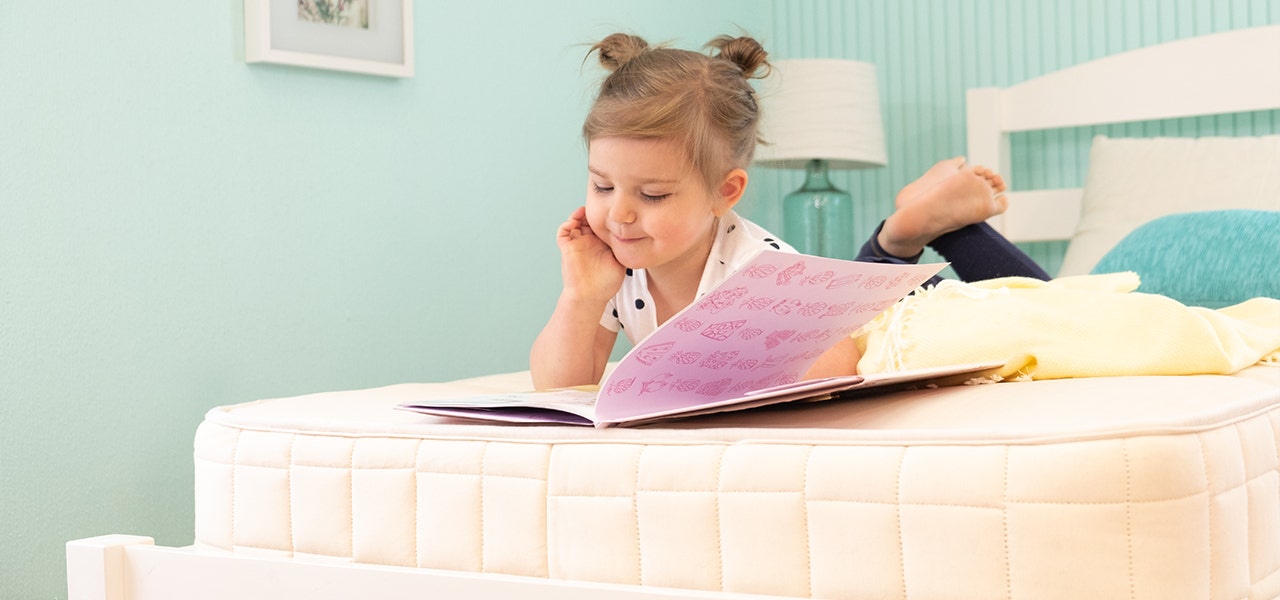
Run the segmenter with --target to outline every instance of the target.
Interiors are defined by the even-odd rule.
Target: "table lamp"
[[[874,64],[838,59],[801,59],[773,61],[773,72],[763,80],[759,93],[762,115],[760,138],[765,142],[756,149],[756,162],[763,166],[806,170],[806,178],[801,188],[783,199],[783,239],[803,253],[839,258],[852,259],[859,248],[854,239],[852,196],[830,184],[829,169],[859,169],[886,166],[887,158]]]

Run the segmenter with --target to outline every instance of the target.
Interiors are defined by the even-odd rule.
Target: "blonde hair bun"
[[[753,38],[745,36],[733,37],[726,35],[721,35],[708,43],[707,47],[717,50],[717,57],[725,59],[737,65],[741,70],[745,78],[763,77],[768,75],[767,67],[764,73],[756,74],[761,67],[767,65],[767,53],[759,42]]]
[[[649,48],[648,42],[642,38],[634,35],[623,33],[614,33],[593,45],[588,54],[598,51],[600,64],[609,71],[615,71]]]

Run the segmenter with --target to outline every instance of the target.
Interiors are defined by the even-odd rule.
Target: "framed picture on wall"
[[[264,62],[396,77],[413,77],[412,0],[244,0],[246,63]]]

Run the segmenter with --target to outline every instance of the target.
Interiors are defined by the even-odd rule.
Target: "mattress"
[[[868,398],[729,413],[632,429],[491,425],[424,416],[392,408],[408,399],[530,389],[527,373],[299,396],[220,407],[210,411],[195,435],[196,545],[204,551],[275,555],[310,561],[365,563],[799,597],[848,598],[1276,598],[1280,589],[1280,367],[1254,366],[1233,376],[1125,377],[1008,383],[903,392]]]

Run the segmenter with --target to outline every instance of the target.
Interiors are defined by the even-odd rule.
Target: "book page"
[[[518,423],[541,422],[577,424],[595,424],[595,409],[598,389],[594,386],[578,386],[580,387],[530,392],[517,392],[437,399],[422,403],[409,402],[398,406],[403,409],[433,415]]]
[[[595,414],[599,421],[620,422],[660,414],[676,414],[695,407],[719,404],[746,396],[749,391],[796,382],[824,352],[936,274],[946,264],[900,265],[857,262],[766,250],[715,289],[681,311],[628,353],[603,383]]]

